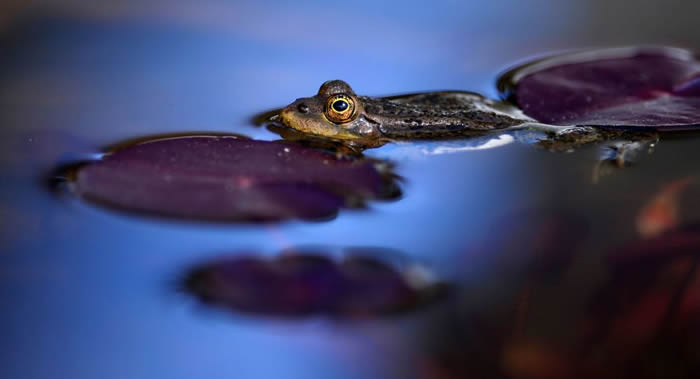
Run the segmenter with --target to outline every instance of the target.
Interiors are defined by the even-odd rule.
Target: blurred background
[[[466,371],[429,365],[429,371],[414,367],[428,352],[459,356],[460,349],[480,351],[469,335],[436,349],[430,336],[453,335],[451,326],[470,324],[453,309],[498,308],[521,284],[492,284],[495,273],[503,273],[472,247],[503,233],[500,222],[528,223],[532,216],[509,217],[523,209],[573,210],[586,223],[586,238],[564,283],[543,284],[542,308],[531,328],[567,341],[567,320],[582,311],[584,300],[609,274],[594,253],[635,238],[634,217],[638,209],[666,182],[695,173],[696,141],[661,144],[652,162],[594,187],[589,180],[595,151],[589,149],[570,155],[552,155],[524,146],[442,156],[416,157],[420,147],[390,146],[366,152],[369,156],[392,161],[403,180],[404,197],[396,202],[373,204],[369,210],[344,211],[335,219],[320,223],[291,222],[274,225],[215,225],[150,219],[112,212],[48,190],[44,180],[60,165],[94,158],[104,147],[127,139],[187,132],[236,133],[271,141],[280,137],[251,123],[251,116],[315,93],[323,81],[338,78],[349,82],[358,94],[382,95],[443,89],[471,90],[496,98],[495,79],[504,70],[533,57],[573,48],[647,44],[661,44],[700,49],[700,2],[695,0],[491,1],[296,1],[4,1],[0,5],[0,303],[0,377],[9,378],[361,378],[463,377]],[[206,309],[175,289],[177,280],[193,265],[243,250],[266,256],[300,245],[379,247],[399,250],[410,259],[429,263],[440,278],[470,289],[451,303],[390,318],[348,324],[320,318],[299,320],[235,315]],[[485,377],[505,377],[496,364],[479,371]],[[568,308],[563,316],[555,305],[563,299]],[[485,280],[491,293],[476,291]]]

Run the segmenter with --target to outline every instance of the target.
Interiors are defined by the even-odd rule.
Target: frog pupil
[[[345,100],[339,100],[334,102],[333,101],[332,107],[334,111],[341,113],[344,111],[348,109],[349,105]]]

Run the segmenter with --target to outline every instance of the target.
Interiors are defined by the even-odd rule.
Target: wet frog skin
[[[511,106],[496,102],[474,93],[458,91],[446,91],[377,98],[357,95],[348,84],[340,80],[334,80],[323,83],[316,96],[298,99],[281,111],[277,119],[286,126],[309,135],[339,140],[356,145],[375,145],[379,142],[398,139],[445,138],[449,137],[479,134],[496,130],[500,130],[532,121],[523,116],[519,116],[517,110]]]
[[[380,146],[392,140],[413,139],[440,139],[466,137],[524,129],[534,130],[544,134],[535,144],[551,151],[568,152],[588,143],[606,142],[601,151],[600,162],[608,162],[617,167],[622,167],[636,160],[642,153],[649,152],[658,141],[659,137],[655,131],[639,131],[583,126],[564,126],[541,124],[526,116],[517,108],[505,102],[495,101],[472,92],[456,91],[439,91],[388,97],[376,97],[358,96],[346,82],[339,80],[324,82],[315,96],[298,99],[270,119],[281,123],[289,130],[297,134],[290,138],[299,139],[299,135],[314,139],[322,139],[338,142],[353,149],[363,149]],[[282,131],[283,136],[291,134]]]

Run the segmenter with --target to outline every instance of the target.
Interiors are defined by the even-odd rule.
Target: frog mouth
[[[359,137],[337,126],[328,120],[322,114],[319,118],[313,117],[306,117],[286,108],[279,113],[275,119],[277,123],[279,123],[298,132],[319,137],[336,139],[341,140],[357,139]]]
[[[272,132],[281,136],[285,139],[292,140],[301,140],[314,143],[318,143],[325,146],[327,143],[344,145],[356,152],[360,152],[366,148],[379,147],[389,141],[387,138],[366,138],[348,133],[338,133],[331,135],[330,133],[318,134],[303,128],[295,127],[293,123],[297,121],[292,114],[292,120],[288,120],[280,113],[267,117],[268,124],[267,128]]]

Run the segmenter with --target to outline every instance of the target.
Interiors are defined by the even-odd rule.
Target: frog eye
[[[338,123],[350,122],[355,114],[355,101],[349,96],[340,94],[329,97],[327,102],[326,113],[327,117],[332,121]]]

